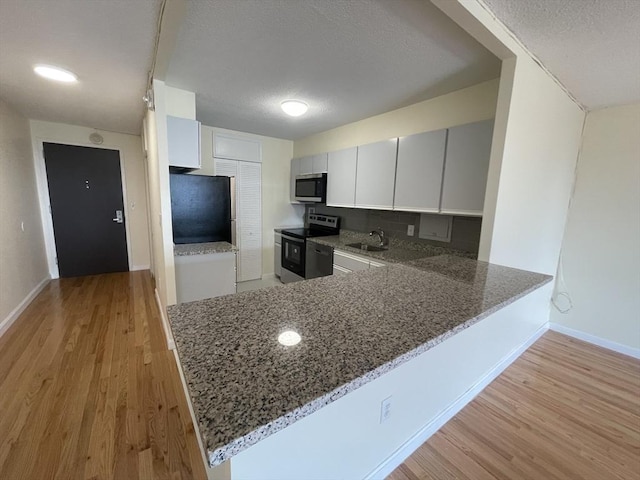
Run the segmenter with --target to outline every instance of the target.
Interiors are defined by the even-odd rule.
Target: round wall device
[[[99,133],[95,132],[89,136],[90,142],[97,145],[101,145],[103,143],[104,139]]]

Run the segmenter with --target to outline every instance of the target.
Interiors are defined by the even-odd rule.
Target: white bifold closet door
[[[262,268],[262,233],[261,210],[261,164],[258,163],[215,158],[215,175],[232,176],[236,178],[236,244],[238,248],[237,259],[237,282],[252,280],[261,278]]]

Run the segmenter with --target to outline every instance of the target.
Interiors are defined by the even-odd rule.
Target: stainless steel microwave
[[[295,199],[301,202],[326,203],[327,177],[327,173],[317,173],[319,174],[300,175],[296,176],[295,183]]]

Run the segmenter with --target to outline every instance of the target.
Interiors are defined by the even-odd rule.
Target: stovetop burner
[[[316,214],[309,214],[309,226],[306,228],[286,229],[281,232],[283,234],[302,239],[313,237],[327,236],[339,234],[339,217]]]

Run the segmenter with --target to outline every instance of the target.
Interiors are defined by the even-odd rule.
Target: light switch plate
[[[407,235],[410,236],[414,236],[414,230],[415,226],[413,225],[408,225],[407,230]]]

